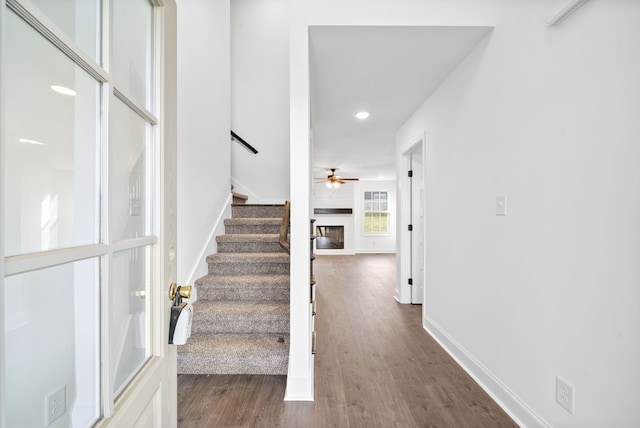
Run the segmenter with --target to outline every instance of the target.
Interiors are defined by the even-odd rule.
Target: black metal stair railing
[[[232,130],[230,131],[231,139],[236,141],[245,147],[253,153],[258,155],[258,150],[256,149],[250,144],[245,140],[238,135]]]

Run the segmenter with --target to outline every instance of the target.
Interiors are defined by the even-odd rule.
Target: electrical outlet
[[[63,385],[62,387],[48,395],[45,399],[45,409],[46,413],[45,418],[46,426],[50,425],[56,420],[62,416],[66,411],[66,385]]]
[[[575,395],[573,386],[563,379],[557,375],[556,380],[556,402],[572,414],[575,414]]]

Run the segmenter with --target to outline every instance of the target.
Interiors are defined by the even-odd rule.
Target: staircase
[[[288,368],[289,340],[289,256],[279,243],[279,231],[284,209],[284,205],[253,205],[245,203],[246,199],[235,195],[232,207],[232,218],[225,219],[225,235],[216,237],[218,252],[207,257],[208,275],[196,280],[197,300],[194,304],[192,334],[186,345],[178,347],[178,374],[253,374],[286,375]]]

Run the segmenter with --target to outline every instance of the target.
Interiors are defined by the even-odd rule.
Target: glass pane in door
[[[152,68],[151,43],[152,38],[153,6],[149,0],[113,0],[112,33],[112,46],[111,70],[117,88],[123,90],[137,101],[141,105],[151,111],[151,72]]]
[[[150,127],[142,118],[116,97],[112,96],[111,110],[110,143],[109,157],[110,163],[109,179],[110,193],[110,236],[113,241],[145,236],[149,235],[149,207],[147,179],[149,158],[147,144]]]
[[[93,59],[96,63],[100,63],[100,38],[99,34],[100,22],[100,0],[31,0],[32,3],[42,12],[81,49]]]
[[[7,427],[40,427],[51,426],[80,427],[91,426],[99,418],[99,358],[98,259],[89,259],[45,269],[16,275],[5,278],[5,300],[3,310],[5,326],[6,384]],[[55,397],[61,405],[58,412],[53,410]]]
[[[110,352],[113,394],[118,395],[131,379],[139,370],[150,355],[150,348],[147,338],[147,323],[146,319],[147,307],[147,295],[149,288],[151,265],[151,247],[141,247],[115,253],[113,257],[109,303],[110,311],[109,321],[110,339]]]
[[[15,14],[9,10],[6,15],[6,34],[2,100],[4,113],[2,127],[5,155],[4,163],[5,169],[5,255],[10,256],[98,242],[99,128],[99,92],[100,84]]]

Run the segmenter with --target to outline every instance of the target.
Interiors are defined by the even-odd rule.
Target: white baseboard
[[[504,411],[521,427],[532,428],[551,428],[542,418],[531,409],[492,373],[480,362],[442,329],[438,324],[428,317],[424,317],[423,327],[445,350],[475,381],[483,390],[489,394]]]
[[[288,375],[284,401],[314,401],[314,384],[313,373],[310,377],[298,378],[294,378]]]
[[[194,265],[188,278],[187,284],[194,284],[195,280],[201,276],[199,272],[204,263],[206,264],[206,257],[213,252],[217,246],[215,239],[221,230],[220,231],[221,226],[224,231],[224,219],[231,216],[231,208],[232,196],[230,193],[223,207],[211,229],[210,234],[199,254],[199,257],[194,261]]]
[[[316,255],[355,255],[356,253],[352,251],[348,250],[332,250],[320,249],[316,249],[315,252]]]
[[[356,254],[394,254],[396,253],[396,249],[385,249],[379,248],[381,249],[359,249],[355,250]]]

